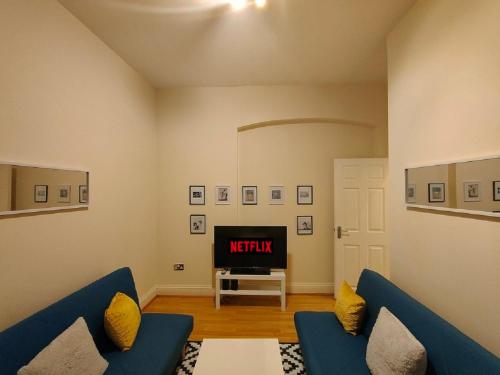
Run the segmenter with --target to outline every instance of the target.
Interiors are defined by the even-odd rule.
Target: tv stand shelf
[[[231,274],[227,271],[223,275],[223,271],[219,270],[216,274],[216,292],[215,299],[216,309],[220,309],[220,300],[222,295],[251,295],[274,296],[280,296],[281,302],[281,310],[285,312],[286,304],[286,276],[284,271],[271,271],[271,275],[258,275],[236,274]],[[271,281],[280,281],[280,290],[258,289],[249,289],[227,290],[221,290],[221,280],[248,280]]]

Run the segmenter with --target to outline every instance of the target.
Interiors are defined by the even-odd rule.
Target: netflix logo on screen
[[[238,238],[240,239],[229,239],[229,250],[230,254],[273,254],[273,239],[244,239]]]

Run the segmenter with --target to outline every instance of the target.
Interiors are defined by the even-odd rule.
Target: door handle
[[[347,230],[342,229],[341,225],[340,227],[339,225],[336,230],[337,232],[337,237],[338,239],[342,239],[342,236],[349,236],[349,231]]]

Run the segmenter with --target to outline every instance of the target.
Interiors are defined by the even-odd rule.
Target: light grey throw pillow
[[[425,348],[397,318],[386,308],[382,306],[368,341],[366,356],[367,365],[373,375],[423,375],[426,373],[427,361],[427,356]]]
[[[106,370],[108,366],[108,362],[102,357],[98,351],[84,319],[80,316],[72,325],[57,337],[46,347],[27,365],[23,367],[18,371],[18,375],[88,375],[102,375]]]

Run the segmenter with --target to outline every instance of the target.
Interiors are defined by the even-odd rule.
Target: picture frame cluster
[[[465,181],[463,184],[463,202],[481,202],[483,199],[483,184],[479,181]],[[444,203],[446,200],[446,184],[441,182],[427,183],[427,201],[430,203]],[[417,202],[417,189],[416,184],[407,184],[406,193],[406,203],[412,204]],[[495,203],[500,201],[500,181],[492,181],[492,199]]]
[[[71,185],[58,185],[56,188],[56,194],[55,201],[58,203],[71,203],[72,192]],[[34,185],[34,203],[48,203],[49,199],[49,185]],[[83,204],[88,204],[88,185],[78,185],[78,203]]]
[[[243,185],[241,188],[241,204],[245,206],[254,206],[258,205],[258,185]],[[206,205],[206,193],[205,185],[189,185],[189,205],[196,206]],[[313,185],[298,185],[296,188],[296,205],[313,205]],[[215,188],[214,201],[215,205],[230,205],[232,202],[232,188],[228,185],[217,185]],[[270,185],[268,188],[268,205],[285,205],[285,187],[282,185]],[[206,214],[190,214],[190,234],[206,234]],[[297,235],[313,235],[313,216],[297,216]]]

